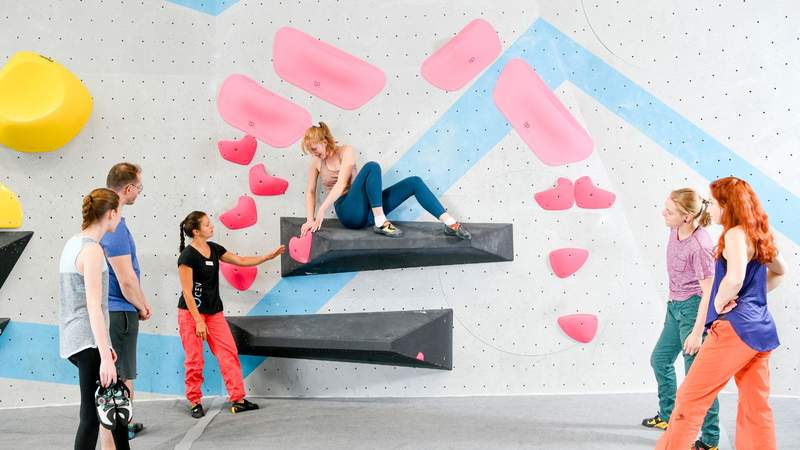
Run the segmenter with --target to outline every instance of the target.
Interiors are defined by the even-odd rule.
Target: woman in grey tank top
[[[108,317],[108,267],[99,242],[105,233],[114,230],[120,221],[118,210],[119,196],[109,189],[95,189],[83,199],[81,232],[70,238],[66,243],[60,258],[59,309],[59,331],[60,355],[70,361],[78,368],[81,397],[80,420],[75,440],[75,449],[95,449],[100,424],[95,403],[95,392],[98,382],[105,388],[116,382],[115,354],[110,344]],[[128,449],[127,426],[115,426],[113,433],[116,449]]]

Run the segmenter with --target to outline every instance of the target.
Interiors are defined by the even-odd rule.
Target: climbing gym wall
[[[800,108],[796,55],[800,54],[799,16],[791,2],[506,1],[276,2],[195,0],[131,2],[10,1],[0,13],[0,63],[8,67],[19,51],[44,54],[65,69],[39,77],[0,74],[0,244],[7,243],[0,265],[8,274],[0,289],[0,323],[0,408],[77,401],[76,370],[58,357],[57,263],[64,241],[79,230],[81,196],[104,184],[108,169],[120,160],[142,165],[144,192],[124,213],[137,242],[144,291],[155,311],[140,327],[138,391],[142,397],[182,397],[182,350],[176,332],[178,222],[193,209],[207,210],[216,228],[216,241],[241,254],[265,254],[280,243],[280,217],[303,217],[308,160],[295,139],[310,122],[327,122],[340,142],[354,146],[362,163],[373,159],[384,168],[385,185],[414,174],[423,178],[455,216],[467,223],[513,223],[513,261],[282,278],[279,259],[261,265],[250,287],[240,291],[221,279],[221,293],[228,316],[369,312],[451,308],[454,313],[452,371],[378,365],[251,357],[241,358],[250,396],[442,396],[655,391],[649,356],[660,330],[668,294],[662,203],[671,189],[691,186],[706,195],[709,180],[732,174],[750,180],[760,195],[792,272],[769,300],[783,344],[772,356],[773,394],[798,395],[800,332],[798,264],[800,181],[791,168],[800,164],[794,115]],[[349,55],[328,64],[365,89],[326,89],[328,79],[308,82],[294,72],[316,40]],[[25,128],[24,114],[51,120],[56,112],[71,119],[49,142],[38,141]],[[258,214],[249,223],[224,223],[224,216],[245,196]],[[224,393],[216,363],[207,358],[205,393]],[[256,124],[236,113],[247,107],[262,108],[279,123]],[[400,220],[433,220],[410,201],[390,217]],[[21,82],[39,82],[45,95],[33,98],[10,94]],[[467,64],[447,62],[448,55],[475,55]],[[573,153],[552,152],[567,142]],[[262,184],[251,190],[251,170]]]

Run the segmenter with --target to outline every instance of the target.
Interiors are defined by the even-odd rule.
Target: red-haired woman
[[[655,448],[683,450],[691,447],[709,407],[714,399],[732,377],[736,380],[739,396],[735,448],[765,450],[776,449],[774,422],[769,402],[769,356],[779,344],[776,328],[767,306],[767,292],[777,287],[785,273],[786,266],[775,245],[766,214],[750,185],[742,180],[731,176],[711,182],[711,202],[709,206],[712,222],[723,225],[723,232],[718,243],[715,274],[706,321],[709,333],[677,394],[676,405],[671,416],[668,428]]]

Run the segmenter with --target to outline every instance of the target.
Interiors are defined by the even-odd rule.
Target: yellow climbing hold
[[[51,59],[33,52],[17,52],[0,71],[0,144],[19,151],[30,152],[43,152],[58,149],[75,137],[88,120],[92,110],[92,100],[88,90],[74,74],[64,67]]]
[[[0,229],[5,228],[17,228],[22,226],[23,213],[20,202],[14,192],[9,189],[0,182]]]

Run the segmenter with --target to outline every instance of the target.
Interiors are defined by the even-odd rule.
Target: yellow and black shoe
[[[402,231],[397,228],[389,221],[385,221],[382,226],[376,226],[378,225],[373,226],[373,230],[375,233],[390,237],[399,237],[403,235]]]
[[[255,410],[259,409],[260,406],[245,399],[236,402],[232,402],[231,408],[231,412],[235,414],[247,411]]]
[[[718,450],[718,446],[710,446],[706,444],[700,440],[696,440],[696,441],[691,448],[691,450]]]
[[[654,428],[662,430],[666,430],[668,427],[668,422],[662,420],[658,414],[651,418],[647,418],[642,421],[642,425],[649,428]]]

